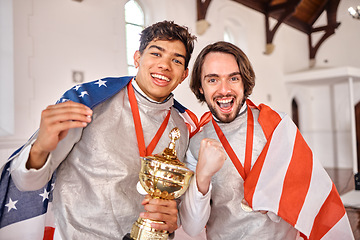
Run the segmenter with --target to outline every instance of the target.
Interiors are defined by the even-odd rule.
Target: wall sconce
[[[356,19],[360,19],[360,6],[355,7],[357,8],[352,7],[348,8],[348,11],[352,17]]]

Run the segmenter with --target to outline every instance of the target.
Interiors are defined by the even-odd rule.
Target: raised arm
[[[183,196],[180,206],[180,217],[182,226],[185,232],[191,236],[196,236],[203,230],[209,218],[211,209],[210,207],[211,191],[211,179],[214,174],[221,169],[226,158],[226,154],[222,147],[221,143],[213,139],[203,139],[200,144],[200,148],[198,158],[198,162],[193,156],[189,149],[186,155],[188,167],[195,168],[195,163],[197,162],[196,167],[195,177],[192,180],[188,190]]]
[[[41,120],[40,128],[37,133],[27,142],[19,153],[12,158],[11,167],[11,175],[14,182],[18,189],[22,191],[31,191],[36,190],[44,186],[50,179],[57,166],[64,160],[76,142],[80,140],[82,133],[82,127],[86,126],[91,120],[92,111],[82,104],[71,102],[67,102],[47,107],[43,112]]]

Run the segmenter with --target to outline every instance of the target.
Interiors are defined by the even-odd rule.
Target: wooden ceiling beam
[[[196,31],[198,35],[203,35],[209,27],[210,26],[209,22],[205,19],[208,8],[211,2],[211,0],[197,0],[197,18],[196,27]]]
[[[197,0],[197,20],[204,20],[206,16],[207,10],[211,1],[212,0]]]
[[[316,54],[319,48],[324,41],[332,35],[335,34],[335,30],[340,26],[340,22],[336,22],[337,11],[340,0],[335,0],[328,2],[329,3],[325,6],[325,10],[327,15],[327,25],[326,25],[319,27],[312,27],[311,32],[308,36],[309,45],[309,49],[310,67],[316,66],[315,65],[315,60]],[[312,33],[320,32],[320,31],[324,32],[322,36],[319,40],[314,46],[313,44],[312,37]]]
[[[311,25],[313,25],[321,15],[324,11],[326,7],[329,2],[329,0],[327,1],[322,1],[321,3],[316,10],[312,13],[311,17],[308,22]]]
[[[336,21],[337,10],[340,0],[233,0],[265,15],[266,37],[266,48],[265,53],[270,54],[274,48],[273,42],[276,31],[278,30],[280,25],[284,23],[308,35],[309,51],[310,61],[315,61],[315,56],[322,43],[329,37],[335,33],[335,29],[341,24]],[[210,26],[205,20],[206,14],[211,1],[212,0],[197,0],[198,20],[197,29],[202,29],[200,35]],[[327,25],[318,27],[314,27],[315,22],[317,21],[324,11],[326,11],[327,17]],[[312,33],[323,31],[324,33],[320,40],[313,46]],[[274,18],[277,22],[274,27],[270,30],[270,18]]]
[[[274,48],[274,44],[272,43],[276,32],[280,26],[284,22],[291,17],[300,1],[301,0],[290,0],[285,3],[280,4],[276,5],[271,5],[270,1],[267,6],[265,8],[265,16],[266,38],[266,48],[264,53],[266,54],[270,54],[273,52]],[[276,25],[271,29],[270,28],[270,19],[271,15],[275,12],[278,12],[281,11],[278,16]]]

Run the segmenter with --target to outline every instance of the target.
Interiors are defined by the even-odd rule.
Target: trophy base
[[[151,228],[151,223],[154,222],[160,223],[157,221],[150,220],[148,219],[144,219],[140,217],[139,217],[137,221],[133,224],[130,235],[131,239],[138,240],[167,240],[168,238],[168,232],[164,230],[159,230]]]
[[[130,233],[127,233],[123,238],[122,240],[132,240],[130,236]]]

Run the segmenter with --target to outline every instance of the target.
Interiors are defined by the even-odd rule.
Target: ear
[[[140,66],[140,62],[139,64],[140,60],[141,54],[139,50],[138,50],[136,51],[135,52],[133,57],[134,59],[134,64],[135,68],[138,68]]]
[[[186,69],[185,70],[183,73],[182,79],[180,83],[178,84],[181,84],[187,77],[189,73],[189,69],[188,68]]]
[[[200,87],[199,90],[200,93],[204,95],[204,92],[202,87]]]

